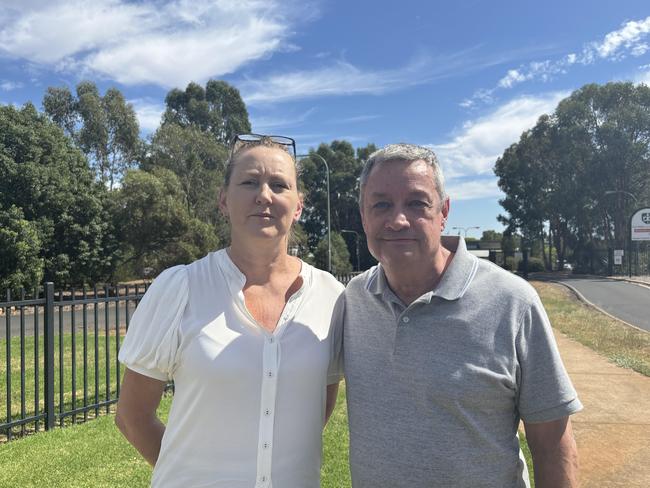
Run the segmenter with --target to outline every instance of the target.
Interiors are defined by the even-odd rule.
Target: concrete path
[[[629,370],[616,366],[591,350],[556,331],[556,337],[563,360],[585,409],[573,416],[572,420],[580,457],[582,488],[650,488],[650,378]]]

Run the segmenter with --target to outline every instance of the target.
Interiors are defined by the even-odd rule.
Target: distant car
[[[565,270],[572,270],[573,268],[571,264],[569,263],[564,263],[563,268]]]

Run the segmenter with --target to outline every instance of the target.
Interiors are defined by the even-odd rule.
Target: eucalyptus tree
[[[204,132],[208,132],[219,142],[227,146],[237,134],[251,132],[251,127],[248,117],[248,112],[238,90],[224,81],[218,80],[209,80],[204,88],[199,84],[192,82],[188,84],[185,90],[173,89],[168,93],[165,100],[166,110],[163,116],[163,125],[171,123],[183,127],[194,126]]]
[[[77,85],[74,96],[67,87],[49,87],[43,99],[43,107],[47,115],[69,135],[88,158],[91,165],[95,170],[98,179],[112,189],[127,169],[134,166],[143,147],[139,136],[139,125],[132,105],[126,101],[122,93],[117,88],[109,88],[102,97],[95,83],[88,81],[83,81]]]

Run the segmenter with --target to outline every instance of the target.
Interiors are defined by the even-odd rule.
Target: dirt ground
[[[650,377],[616,366],[591,350],[556,331],[556,337],[564,363],[585,409],[572,417],[572,421],[580,458],[581,488],[650,488]]]

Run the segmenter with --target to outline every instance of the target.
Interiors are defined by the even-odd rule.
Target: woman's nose
[[[271,191],[270,187],[266,184],[261,184],[256,196],[256,202],[258,205],[267,204],[272,201],[271,195]]]

